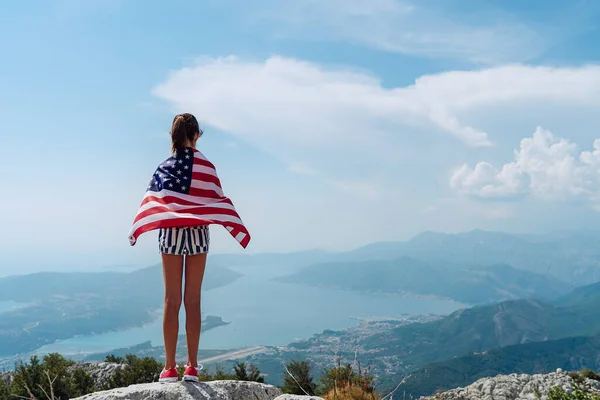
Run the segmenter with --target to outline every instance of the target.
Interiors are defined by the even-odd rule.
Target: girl
[[[188,355],[184,377],[185,381],[198,381],[198,370],[202,368],[197,359],[201,326],[201,292],[210,240],[208,224],[219,224],[225,227],[236,240],[245,248],[249,242],[250,236],[230,200],[224,195],[214,167],[196,148],[197,141],[204,134],[193,114],[184,113],[174,118],[170,134],[172,156],[158,167],[151,181],[130,233],[130,244],[134,245],[138,236],[147,231],[158,229],[159,249],[161,253],[165,292],[164,301],[163,329],[166,358],[164,368],[160,375],[160,382],[175,382],[179,379],[175,360],[179,323],[178,317],[183,297],[186,316],[186,336]],[[185,281],[182,295],[182,279],[185,274]]]

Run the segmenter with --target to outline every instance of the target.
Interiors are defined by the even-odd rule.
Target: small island
[[[160,345],[153,346],[150,340],[131,346],[115,349],[108,352],[96,353],[87,355],[80,361],[101,361],[105,359],[107,355],[122,356],[129,354],[133,354],[140,357],[153,357],[159,359],[164,358],[164,347]],[[224,321],[221,317],[208,315],[202,321],[201,333],[219,327],[232,323]],[[187,350],[185,334],[180,334],[178,340],[178,349],[177,355],[178,359],[183,358]],[[216,350],[199,350],[199,356],[204,357],[215,357],[227,352],[226,351]]]

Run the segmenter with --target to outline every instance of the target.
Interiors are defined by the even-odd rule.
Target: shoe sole
[[[189,382],[199,382],[198,377],[196,376],[184,375],[183,380]]]
[[[160,378],[159,381],[161,383],[173,383],[178,381],[178,378],[176,377],[172,377],[168,378]]]

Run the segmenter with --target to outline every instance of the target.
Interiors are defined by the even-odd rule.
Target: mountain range
[[[566,232],[542,235],[523,235],[476,230],[468,232],[453,234],[426,232],[404,242],[380,242],[367,245],[354,250],[339,253],[323,251],[310,251],[290,253],[245,255],[212,255],[208,258],[216,265],[231,266],[255,265],[276,266],[291,271],[295,271],[314,264],[342,262],[389,261],[407,257],[432,264],[454,266],[460,269],[496,265],[508,265],[514,268],[531,272],[548,277],[552,277],[574,286],[584,285],[600,281],[600,233],[593,231],[582,231]]]
[[[505,265],[495,265],[483,267],[472,267],[462,268],[447,262],[433,264],[406,257],[390,261],[339,262],[319,264],[304,268],[293,274],[278,278],[282,282],[307,284],[314,286],[353,290],[371,293],[382,293],[435,296],[452,299],[462,303],[473,304],[496,302],[511,299],[535,298],[540,299],[553,299],[568,292],[572,287],[558,279]]]

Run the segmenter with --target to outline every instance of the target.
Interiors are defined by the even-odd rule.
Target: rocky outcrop
[[[296,395],[284,394],[274,399],[277,400],[324,400],[323,398],[314,396],[304,396]]]
[[[561,387],[568,393],[573,392],[573,381],[568,374],[561,372],[532,375],[522,374],[501,375],[493,378],[484,378],[464,388],[458,388],[429,397],[421,397],[421,400],[525,400],[537,399],[539,394],[540,400],[547,400],[549,391],[553,387]],[[600,382],[592,380],[586,379],[582,386],[586,391],[600,393]]]
[[[93,393],[76,399],[81,400],[178,400],[276,400],[302,400],[319,399],[315,397],[308,397],[283,395],[280,389],[273,386],[254,382],[236,381],[214,381],[195,383],[184,382],[172,383],[153,383],[134,385],[128,387]]]
[[[69,367],[69,372],[73,372],[73,370],[77,369],[81,369],[86,372],[90,374],[94,381],[97,387],[101,387],[112,377],[116,370],[124,367],[124,365],[122,364],[107,362],[82,362]]]
[[[11,372],[0,372],[0,382],[6,384],[6,385],[10,385],[12,381],[13,377],[14,374]]]

